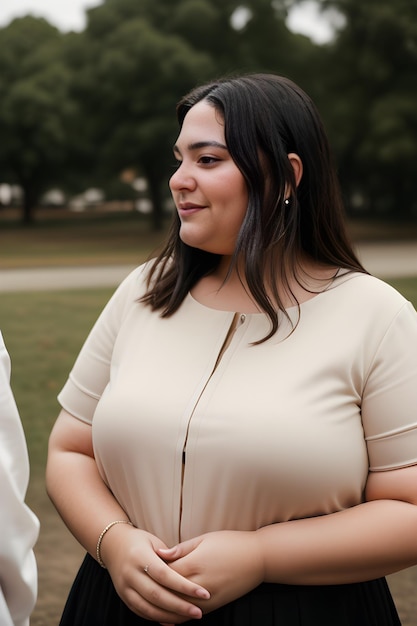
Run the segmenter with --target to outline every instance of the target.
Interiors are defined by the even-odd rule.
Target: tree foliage
[[[172,160],[172,147],[175,137],[175,106],[181,94],[200,78],[208,76],[213,67],[210,57],[202,53],[197,53],[182,39],[174,35],[163,35],[142,18],[116,21],[112,29],[106,32],[101,28],[95,28],[95,18],[91,20],[92,27],[86,33],[86,50],[96,50],[95,58],[86,59],[83,69],[77,79],[77,84],[88,121],[96,117],[88,131],[94,144],[101,146],[96,158],[96,170],[104,176],[111,172],[121,172],[126,169],[135,169],[147,179],[154,208],[153,215],[155,228],[160,227],[163,207],[163,185]],[[102,15],[97,17],[102,25]],[[95,39],[99,31],[100,37]]]
[[[342,180],[351,211],[357,206],[364,212],[379,216],[388,215],[399,218],[417,216],[417,199],[414,189],[415,167],[417,153],[417,3],[407,0],[398,0],[394,3],[387,0],[324,0],[323,5],[336,7],[346,17],[346,25],[329,49],[329,70],[326,74],[325,88],[330,104],[327,112],[340,165]]]
[[[258,0],[249,4],[247,9],[251,17],[246,26],[239,30],[233,27],[232,16],[242,5],[235,0],[183,0],[173,4],[171,0],[152,1],[148,0],[106,0],[103,4],[89,11],[89,18],[83,44],[86,56],[76,82],[90,123],[90,132],[95,144],[100,146],[100,165],[102,172],[136,168],[147,179],[154,208],[153,215],[155,228],[160,226],[167,180],[173,159],[172,148],[177,130],[175,120],[175,106],[180,97],[196,84],[225,73],[246,70],[272,69],[278,58],[287,59],[284,49],[294,37],[285,28],[283,17],[268,0]],[[270,58],[270,68],[266,67],[266,58]]]
[[[417,214],[417,202],[414,192],[414,163],[417,157],[417,4],[411,0],[318,0],[324,9],[331,7],[345,16],[345,25],[330,44],[319,46],[306,37],[289,32],[285,22],[289,8],[299,0],[104,0],[102,4],[89,10],[86,31],[64,35],[44,21],[30,17],[18,19],[0,31],[0,181],[20,184],[25,192],[25,219],[29,220],[36,203],[44,190],[54,185],[75,191],[117,180],[126,169],[146,178],[154,208],[153,226],[160,226],[172,159],[171,148],[176,136],[175,104],[192,86],[225,74],[253,71],[272,71],[291,77],[312,95],[324,117],[334,146],[349,210],[408,217]]]
[[[63,36],[44,20],[28,17],[12,21],[10,26],[0,31],[0,167],[3,181],[20,185],[24,193],[24,221],[30,221],[33,209],[42,193],[55,182],[62,182],[62,174],[66,156],[67,136],[65,125],[74,112],[68,93],[71,77],[60,55],[60,48]]]
[[[63,36],[43,20],[25,18],[0,31],[0,66],[2,70],[0,128],[7,139],[0,154],[3,181],[20,183],[25,193],[25,218],[29,220],[33,209],[42,192],[53,184],[75,189],[88,184],[97,184],[120,175],[126,168],[146,177],[154,209],[154,227],[160,226],[167,181],[172,160],[171,151],[176,132],[175,106],[180,97],[196,84],[225,73],[277,70],[293,76],[301,66],[304,52],[313,54],[314,46],[306,39],[291,34],[285,27],[285,4],[268,0],[249,0],[243,5],[236,0],[139,0],[105,0],[103,4],[88,11],[88,24],[84,33]],[[241,28],[234,27],[233,16],[243,8],[249,17]]]

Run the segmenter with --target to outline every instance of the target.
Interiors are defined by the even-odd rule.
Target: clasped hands
[[[129,608],[139,616],[166,626],[182,623],[192,619],[200,619],[203,615],[240,597],[260,584],[264,577],[262,553],[257,533],[242,531],[217,531],[208,533],[169,548],[159,539],[147,532],[130,527],[116,528],[111,542],[107,542],[103,549],[104,558],[118,594]]]

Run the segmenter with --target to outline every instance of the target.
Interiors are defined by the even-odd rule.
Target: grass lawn
[[[68,376],[69,371],[87,333],[113,290],[99,289],[101,290],[79,290],[0,294],[0,309],[1,329],[7,347],[12,359],[12,385],[26,433],[31,459],[33,477],[44,470],[48,434],[59,410],[56,396]]]
[[[157,232],[151,231],[149,219],[136,212],[118,213],[88,212],[79,214],[61,210],[42,210],[32,225],[24,226],[12,219],[6,219],[0,211],[0,269],[25,267],[115,264],[138,264],[159,246],[166,231]]]

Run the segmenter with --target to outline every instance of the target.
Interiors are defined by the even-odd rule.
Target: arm
[[[276,527],[267,527],[258,531],[264,556],[265,580],[297,584],[343,584],[377,578],[417,564],[417,544],[415,540],[417,529],[417,465],[406,468],[370,474],[367,482],[365,503],[331,515],[285,523]]]
[[[211,599],[203,602],[204,612],[211,611],[243,595],[262,582],[307,585],[330,585],[357,582],[384,576],[417,563],[417,465],[408,468],[370,474],[366,490],[367,502],[337,513],[312,518],[273,524],[252,532],[224,531],[209,533],[168,550],[158,551],[174,569],[210,590]]]
[[[90,426],[62,410],[50,436],[46,479],[48,493],[71,532],[92,556],[96,557],[96,545],[101,532],[112,521],[129,519],[100,477],[94,457]],[[171,570],[156,553],[156,549],[167,547],[159,539],[146,532],[125,524],[119,524],[112,527],[104,536],[101,546],[101,556],[108,569],[118,593],[131,610],[141,616],[151,620],[177,623],[201,615],[201,611],[191,602],[191,598],[207,596],[204,589]],[[145,565],[149,565],[149,574],[144,572]],[[177,594],[189,597],[184,599]]]
[[[34,607],[37,595],[37,571],[33,548],[38,536],[39,522],[24,502],[29,476],[29,464],[26,444],[19,416],[10,385],[10,360],[3,343],[0,332],[0,501],[0,582],[0,623],[6,626],[17,624],[24,626],[29,625],[29,617]]]

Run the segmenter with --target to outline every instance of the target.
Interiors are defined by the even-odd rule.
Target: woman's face
[[[248,194],[245,181],[240,171],[232,159],[226,146],[223,120],[219,112],[206,101],[201,101],[192,107],[186,116],[173,151],[178,162],[178,168],[170,180],[170,188],[177,209],[181,224],[179,233],[182,241],[188,245],[212,253],[223,255],[232,255],[235,249],[236,239],[246,213],[248,201]]]

